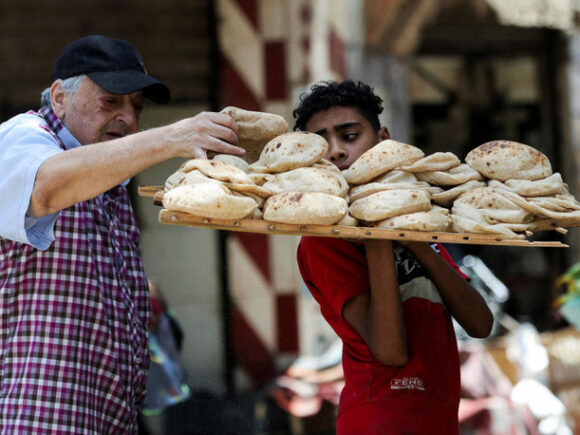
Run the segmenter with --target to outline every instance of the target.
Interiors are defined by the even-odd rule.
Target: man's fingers
[[[213,116],[214,114],[213,120],[215,123],[220,124],[234,131],[236,135],[239,133],[239,128],[237,124],[233,118],[229,115],[221,113],[212,113]]]
[[[206,150],[211,150],[219,153],[226,154],[232,154],[238,156],[243,156],[246,151],[242,148],[214,138],[215,140],[210,143],[209,146],[205,147]]]
[[[226,114],[213,112],[203,112],[193,117],[202,123],[218,125],[224,128],[232,131],[237,136],[239,129],[237,124],[232,117]]]
[[[167,142],[178,149],[178,153],[185,157],[196,158],[206,158],[206,152],[211,151],[239,156],[245,155],[245,150],[238,146],[238,127],[234,121],[229,115],[212,112],[203,112],[193,117],[185,120],[179,121],[173,125],[175,131],[166,137]]]
[[[214,131],[209,133],[210,135],[220,140],[232,145],[238,145],[238,137],[237,132],[227,127],[218,124],[214,124]]]

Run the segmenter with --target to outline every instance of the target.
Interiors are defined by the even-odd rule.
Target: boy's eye
[[[355,140],[358,135],[358,133],[354,133],[354,132],[352,133],[347,133],[344,135],[344,139],[350,141]]]

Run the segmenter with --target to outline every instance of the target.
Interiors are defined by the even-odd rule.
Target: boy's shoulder
[[[299,244],[299,248],[306,249],[335,250],[355,250],[359,251],[362,249],[364,253],[364,241],[352,241],[352,240],[335,237],[324,237],[306,236],[302,236]]]

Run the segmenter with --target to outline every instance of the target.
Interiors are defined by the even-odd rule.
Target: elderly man
[[[206,150],[242,155],[244,151],[237,146],[237,127],[231,116],[215,113],[202,113],[163,127],[137,132],[140,115],[147,99],[164,104],[170,99],[169,88],[146,73],[141,54],[127,41],[93,35],[74,41],[64,48],[54,67],[52,85],[43,94],[41,110],[18,115],[0,125],[0,195],[3,203],[0,219],[0,425],[1,433],[136,433],[138,410],[144,397],[148,363],[147,331],[150,315],[149,290],[138,248],[139,234],[125,185],[132,176],[153,165],[171,158],[204,158]]]

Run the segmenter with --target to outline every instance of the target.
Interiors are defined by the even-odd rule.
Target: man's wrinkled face
[[[55,112],[68,129],[83,145],[115,139],[136,132],[139,124],[139,120],[145,101],[141,91],[125,95],[111,94],[100,87],[87,77],[81,83],[76,93],[63,95],[62,106]]]
[[[324,158],[332,162],[341,170],[347,169],[361,155],[379,142],[389,138],[389,134],[386,128],[382,127],[378,132],[374,131],[369,121],[361,115],[355,107],[334,106],[326,110],[318,112],[311,117],[306,125],[306,130],[323,136],[329,144],[328,150]]]

